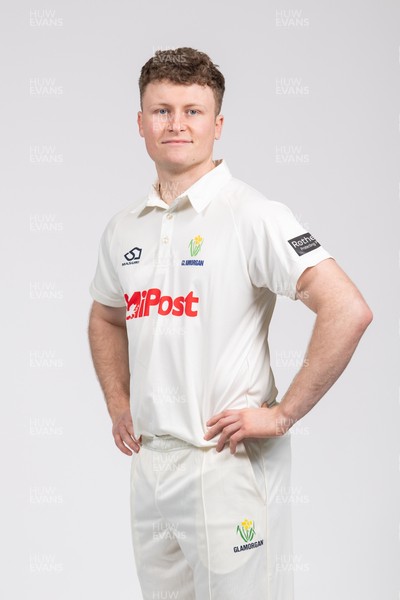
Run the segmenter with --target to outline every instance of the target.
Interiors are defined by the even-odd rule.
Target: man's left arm
[[[346,274],[333,259],[329,258],[305,270],[296,282],[297,297],[317,315],[311,338],[307,348],[302,367],[296,375],[280,403],[270,408],[250,408],[235,410],[226,410],[212,417],[206,424],[210,428],[204,438],[208,440],[221,433],[216,450],[221,450],[229,439],[231,453],[235,453],[237,443],[247,437],[273,437],[285,434],[292,425],[310,411],[336,381],[349,362],[364,332],[372,320],[373,315],[358,289]]]

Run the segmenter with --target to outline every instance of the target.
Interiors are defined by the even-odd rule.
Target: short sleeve
[[[247,249],[249,275],[253,284],[258,287],[266,287],[274,293],[296,300],[296,285],[299,277],[306,268],[313,266],[328,258],[333,258],[329,252],[298,222],[289,208],[285,205],[279,202],[264,199],[263,203],[259,200],[257,207],[252,216],[250,230],[245,234],[250,236],[245,245]]]
[[[89,291],[93,299],[105,305],[113,307],[125,307],[125,302],[123,292],[117,275],[112,257],[112,244],[116,223],[114,217],[107,226],[101,238],[99,249],[97,266],[94,277],[90,285]]]

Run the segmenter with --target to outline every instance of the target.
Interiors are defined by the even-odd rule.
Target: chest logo
[[[123,266],[134,264],[138,263],[141,257],[142,249],[143,248],[134,247],[125,254],[124,255],[124,259],[128,262],[123,262],[122,265]]]
[[[192,257],[198,255],[201,249],[204,239],[200,235],[196,235],[189,243],[190,254]]]
[[[134,319],[144,317],[148,317],[151,313],[156,312],[160,315],[168,315],[196,317],[198,313],[197,306],[200,298],[195,296],[192,290],[185,296],[180,296],[174,297],[167,295],[162,295],[161,289],[155,288],[148,289],[150,290],[136,291],[130,295],[125,293],[124,296],[126,304],[126,312],[127,310],[126,320]]]
[[[188,245],[189,246],[190,254],[193,257],[197,256],[201,249],[204,239],[204,238],[198,235],[191,239]],[[180,261],[182,266],[204,266],[204,260],[194,259],[184,259]]]

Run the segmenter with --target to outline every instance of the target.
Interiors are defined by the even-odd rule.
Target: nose
[[[171,114],[170,117],[168,125],[169,125],[168,129],[172,132],[177,132],[181,131],[185,129],[185,124],[182,119],[182,115],[177,111],[176,112]]]

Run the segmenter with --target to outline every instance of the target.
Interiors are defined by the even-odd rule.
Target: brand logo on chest
[[[201,250],[204,240],[203,236],[197,235],[191,239],[188,245],[189,246],[190,254],[193,257],[197,256]],[[181,259],[181,266],[203,266],[205,261],[201,259]]]
[[[122,266],[125,266],[139,263],[141,256],[142,252],[142,248],[136,247],[134,247],[126,253],[124,255],[125,262],[122,263]]]
[[[151,312],[161,315],[166,315],[181,316],[185,315],[189,317],[196,317],[198,313],[196,308],[200,298],[194,296],[194,292],[190,291],[186,296],[178,296],[174,298],[168,295],[162,295],[161,289],[155,288],[151,288],[148,290],[136,291],[131,295],[124,293],[127,313],[126,320],[144,317],[148,317]]]

